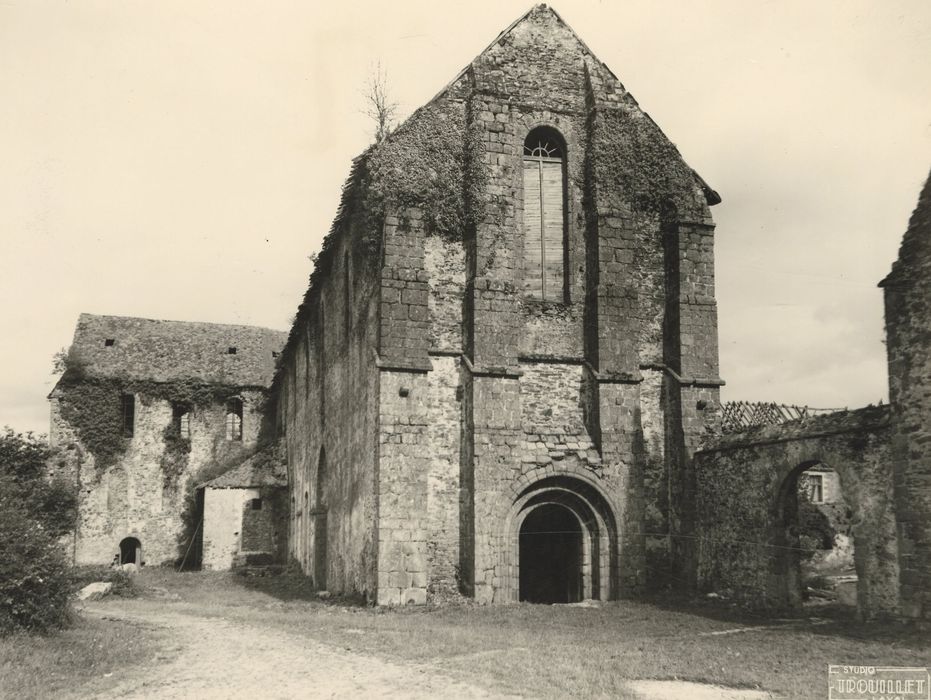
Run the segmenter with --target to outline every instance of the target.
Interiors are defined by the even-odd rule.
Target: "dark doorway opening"
[[[547,504],[537,508],[528,515],[521,526],[519,538],[519,597],[521,601],[536,603],[570,603],[580,601],[582,588],[582,528],[576,516],[568,509],[559,505]]]
[[[141,543],[137,538],[131,537],[126,537],[120,543],[120,564],[134,563],[137,567],[142,565],[142,550]]]

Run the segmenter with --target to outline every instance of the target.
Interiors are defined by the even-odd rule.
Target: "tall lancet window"
[[[565,301],[565,241],[566,237],[565,214],[565,151],[562,138],[554,129],[539,127],[530,132],[525,141],[523,153],[524,224],[524,288],[526,297],[538,300],[560,302]]]

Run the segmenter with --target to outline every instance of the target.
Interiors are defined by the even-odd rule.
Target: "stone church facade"
[[[507,29],[445,88],[390,136],[355,160],[335,223],[325,242],[274,379],[277,431],[286,448],[291,497],[290,552],[321,589],[362,595],[381,604],[420,603],[459,591],[482,602],[605,600],[642,590],[658,573],[684,569],[690,552],[675,535],[693,529],[691,454],[715,427],[719,388],[713,257],[714,225],[708,207],[720,201],[622,85],[551,8],[540,4]]]

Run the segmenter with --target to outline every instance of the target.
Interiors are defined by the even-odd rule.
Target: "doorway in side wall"
[[[142,554],[142,546],[140,540],[134,537],[126,537],[120,543],[120,565],[130,563],[135,564],[138,568],[143,564]]]

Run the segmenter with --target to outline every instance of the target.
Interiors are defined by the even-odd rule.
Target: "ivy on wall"
[[[63,373],[57,388],[62,417],[75,431],[80,442],[94,457],[96,470],[100,473],[117,463],[125,453],[131,440],[124,436],[121,397],[125,394],[135,394],[146,405],[159,400],[193,409],[221,405],[231,396],[237,395],[244,387],[205,383],[190,379],[167,382],[159,382],[121,377],[101,377],[90,374],[84,364],[71,352],[56,362]],[[175,486],[178,478],[186,469],[190,450],[190,441],[182,437],[172,419],[162,432],[164,448],[160,462],[164,473],[166,488]]]
[[[179,432],[178,427],[173,421],[164,430],[162,435],[165,448],[160,459],[160,464],[164,479],[163,485],[166,490],[177,486],[178,480],[187,468],[191,449],[190,439],[183,437]]]
[[[422,208],[426,232],[453,240],[461,240],[470,226],[470,213],[477,211],[484,199],[484,171],[480,165],[484,149],[478,129],[467,127],[464,108],[460,105],[450,106],[439,103],[422,108],[388,138],[370,151],[367,161],[366,193],[363,204],[367,210],[382,217],[410,207]]]
[[[634,211],[667,213],[673,207],[682,215],[700,213],[688,211],[696,207],[696,182],[694,173],[684,161],[673,143],[668,140],[656,124],[646,116],[634,115],[622,110],[613,110],[598,115],[594,132],[595,176],[599,182],[617,183],[617,187],[603,190],[621,192]]]

